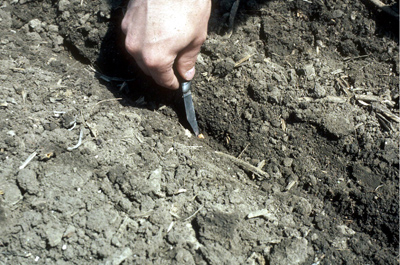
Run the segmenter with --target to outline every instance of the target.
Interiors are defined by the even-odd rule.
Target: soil
[[[139,71],[125,50],[120,25],[126,1],[46,0],[0,0],[0,161],[0,264],[399,264],[399,60],[398,21],[365,0],[285,1],[241,1],[237,14],[231,12],[234,0],[214,1],[208,39],[202,48],[193,85],[194,102],[199,125],[205,140],[192,136],[184,120],[181,95],[158,87]],[[398,13],[398,2],[385,1],[393,11]]]

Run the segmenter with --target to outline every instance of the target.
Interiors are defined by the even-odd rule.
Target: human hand
[[[172,89],[179,89],[179,84],[178,78],[174,72],[174,66],[180,76],[186,80],[190,80],[194,77],[195,71],[195,63],[200,49],[206,38],[208,22],[211,8],[211,0],[131,0],[128,5],[127,11],[121,25],[123,31],[126,35],[125,45],[128,52],[132,55],[136,62],[145,74],[149,75],[160,85]]]

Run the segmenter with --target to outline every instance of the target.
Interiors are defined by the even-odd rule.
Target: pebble
[[[332,15],[333,15],[334,18],[339,18],[343,16],[344,14],[344,12],[340,10],[334,10]]]
[[[66,10],[69,7],[67,6],[71,3],[67,0],[59,0],[58,3],[58,10],[62,12]]]
[[[34,19],[30,21],[29,20],[28,24],[30,28],[36,32],[41,32],[43,30],[42,26],[42,22],[38,19]]]
[[[337,228],[341,234],[342,234],[346,236],[351,236],[357,233],[352,229],[348,227],[345,225],[338,225]]]
[[[58,32],[59,28],[57,25],[54,25],[52,24],[48,26],[48,30],[51,32]]]
[[[141,192],[146,194],[151,192],[155,195],[159,197],[165,197],[165,193],[164,195],[161,191],[161,182],[162,172],[162,168],[158,168],[151,173],[148,179],[148,181],[146,181],[142,187],[144,190],[141,191]]]
[[[269,264],[283,265],[292,264],[292,265],[299,264],[303,264],[306,260],[309,254],[312,254],[312,249],[309,249],[307,240],[303,238],[296,238],[292,239],[285,239],[279,244],[274,247],[269,258]]]
[[[274,103],[279,104],[282,100],[281,90],[279,88],[275,87],[268,93],[268,98],[271,103]]]
[[[48,245],[51,247],[55,247],[59,244],[61,243],[63,234],[63,228],[56,224],[56,226],[53,222],[53,225],[49,227],[47,227],[45,232],[46,234]]]
[[[105,262],[99,264],[108,265],[118,265],[122,263],[125,260],[133,255],[133,251],[129,248],[128,247],[124,249],[116,251],[116,252],[105,260]]]
[[[66,228],[66,229],[63,234],[63,237],[70,237],[76,232],[76,228],[74,226],[70,225]]]
[[[293,163],[293,159],[291,158],[284,158],[283,163],[284,166],[287,167],[291,167],[292,163]]]
[[[18,203],[22,198],[22,195],[20,190],[17,185],[10,183],[5,184],[2,189],[4,192],[4,203],[7,205],[14,205]]]
[[[313,96],[315,96],[317,98],[322,98],[326,96],[326,90],[318,83],[316,83],[312,92],[313,92]]]
[[[307,77],[308,80],[310,80],[316,76],[315,69],[313,65],[314,64],[308,64],[306,65],[305,65],[303,69],[306,77]]]

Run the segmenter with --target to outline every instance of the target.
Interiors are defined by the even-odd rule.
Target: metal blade
[[[192,128],[196,136],[200,135],[199,134],[199,130],[198,125],[196,118],[195,113],[190,86],[190,82],[184,82],[183,84],[182,82],[182,87],[183,97],[185,109],[187,120]]]

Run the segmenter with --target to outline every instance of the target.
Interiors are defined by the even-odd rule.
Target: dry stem
[[[252,165],[247,162],[237,158],[233,156],[222,152],[216,151],[214,152],[219,155],[220,155],[229,159],[235,163],[237,165],[244,169],[245,171],[250,172],[260,177],[268,178],[270,177],[268,173]]]

